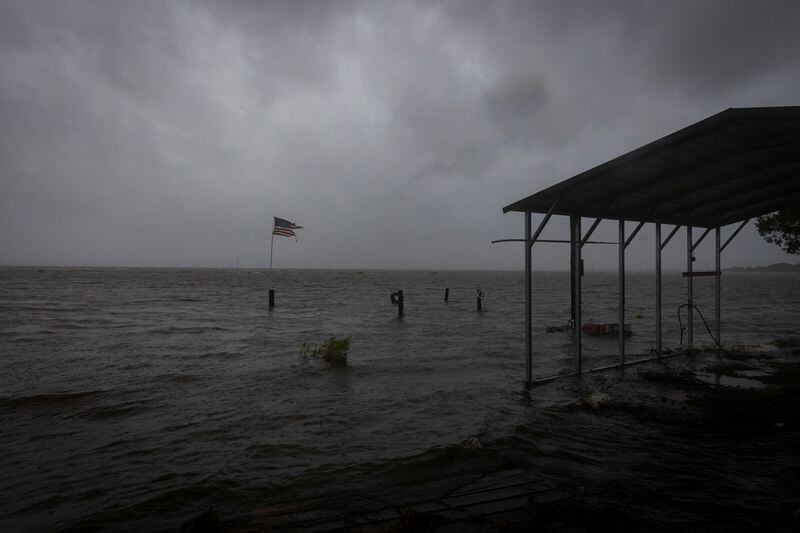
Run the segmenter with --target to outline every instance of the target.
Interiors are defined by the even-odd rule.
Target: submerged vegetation
[[[646,370],[638,372],[639,376],[646,381],[657,383],[664,385],[676,385],[688,388],[694,388],[700,384],[694,371],[687,369],[670,369],[666,367],[654,370]]]
[[[763,374],[749,377],[762,385],[758,387],[744,387],[717,384],[700,379],[696,371],[685,369],[662,369],[639,372],[639,376],[646,381],[688,391],[686,406],[695,409],[695,418],[683,415],[687,424],[693,418],[696,424],[720,434],[745,436],[767,431],[794,432],[800,430],[800,369],[796,364],[774,361],[764,366]],[[736,361],[706,366],[703,370],[720,376],[741,377],[740,372],[753,371],[756,367]]]
[[[301,357],[308,358],[321,359],[333,365],[343,366],[347,364],[347,357],[351,342],[351,337],[347,336],[340,339],[332,335],[330,338],[317,345],[304,342],[301,348],[300,353]]]

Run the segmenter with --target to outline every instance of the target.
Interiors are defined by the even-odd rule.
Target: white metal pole
[[[622,219],[619,220],[619,350],[620,366],[625,364],[624,330],[625,314],[625,225],[625,221]]]
[[[274,232],[271,237],[270,254],[270,256],[269,271],[272,272],[272,262],[273,252],[274,236]]]
[[[716,324],[715,329],[716,341],[721,347],[721,261],[721,229],[719,225],[715,229],[715,247],[716,251],[715,258],[715,268],[716,272],[715,283],[715,320]]]
[[[572,273],[574,281],[575,323],[574,321],[574,335],[576,355],[576,370],[578,374],[582,374],[582,316],[581,293],[581,271],[580,267],[581,259],[581,217],[574,217],[575,220],[573,234],[571,237],[572,242],[572,246],[575,251],[574,256],[574,261],[572,265]]]
[[[693,235],[692,226],[687,226],[687,298],[688,302],[687,309],[687,344],[690,351],[693,347]]]
[[[525,348],[526,360],[525,358],[526,380],[528,383],[532,383],[532,269],[531,222],[531,211],[525,211],[525,240],[524,244],[525,256]]]
[[[656,304],[655,308],[656,322],[656,355],[660,358],[662,351],[662,299],[662,288],[661,283],[662,279],[661,255],[662,248],[661,239],[661,226],[660,222],[656,222],[655,227],[655,247],[656,255],[655,259],[656,281]]]

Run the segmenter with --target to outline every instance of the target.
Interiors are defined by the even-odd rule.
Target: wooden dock
[[[254,514],[247,530],[272,531],[346,531],[351,532],[436,530],[440,528],[450,530],[456,524],[460,530],[483,530],[530,522],[539,506],[567,499],[568,495],[545,482],[535,478],[523,470],[508,470],[458,481],[456,486],[442,490],[442,482],[414,487],[413,493],[400,491],[395,495],[355,494],[276,506],[263,509]]]

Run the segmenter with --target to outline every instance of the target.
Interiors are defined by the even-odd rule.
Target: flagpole
[[[273,253],[274,235],[274,231],[271,238],[270,252],[270,256],[269,271],[272,272],[272,257]]]

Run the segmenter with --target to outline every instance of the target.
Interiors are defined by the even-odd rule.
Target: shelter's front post
[[[625,220],[620,218],[619,223],[619,359],[620,366],[625,364],[625,346],[624,348],[625,322]]]
[[[573,326],[577,323],[576,318],[575,284],[575,279],[572,274],[570,277],[570,319]],[[575,250],[573,238],[575,233],[575,228],[576,220],[574,216],[570,216],[570,271],[571,273],[574,263],[575,265]]]
[[[661,226],[660,222],[656,222],[655,227],[655,247],[656,255],[655,259],[656,281],[656,304],[655,308],[656,324],[656,355],[660,358],[662,351],[662,332],[661,301],[662,297],[661,276],[661,253],[662,249],[661,240]]]
[[[687,225],[687,230],[687,315],[687,346],[690,351],[693,347],[693,259],[693,229],[691,225]]]
[[[715,268],[716,272],[715,283],[715,331],[716,343],[721,346],[721,273],[721,230],[720,226],[716,226],[715,231]]]
[[[582,320],[581,297],[581,271],[580,267],[581,257],[581,217],[570,217],[575,219],[572,224],[571,247],[574,251],[574,259],[571,265],[571,276],[573,280],[574,292],[573,291],[574,311],[574,336],[576,356],[576,372],[581,375],[582,369]]]
[[[528,209],[525,213],[525,240],[524,244],[525,256],[525,355],[526,383],[532,383],[532,266],[531,253],[532,255],[531,230],[531,213]]]

